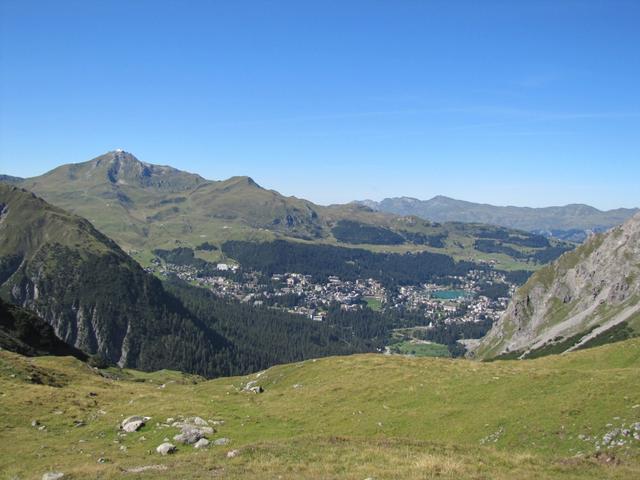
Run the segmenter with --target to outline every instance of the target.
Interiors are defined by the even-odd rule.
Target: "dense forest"
[[[391,245],[397,245],[405,242],[404,237],[389,229],[372,225],[364,224],[360,222],[348,220],[339,220],[337,224],[331,231],[334,237],[341,242],[353,244],[368,244]]]
[[[547,246],[528,252],[521,252],[508,244],[516,244],[522,246],[528,242],[530,247],[539,243],[534,235],[528,239],[518,239],[518,237],[509,237],[505,241],[483,238],[479,239],[474,242],[474,248],[479,251],[487,253],[502,253],[514,258],[531,261],[540,264],[548,263],[567,251],[571,250],[573,246],[569,244],[560,244],[555,246],[551,246],[546,238],[540,237],[543,241],[547,242]]]
[[[224,254],[236,260],[245,268],[260,271],[267,275],[278,273],[294,272],[311,275],[318,281],[324,281],[328,276],[335,275],[342,279],[351,281],[361,278],[373,278],[388,286],[415,284],[430,282],[443,282],[445,278],[454,275],[465,275],[469,270],[486,268],[470,262],[455,262],[449,255],[427,252],[401,254],[391,253],[377,253],[362,249],[338,247],[326,245],[315,245],[278,240],[271,242],[228,241],[221,246]]]
[[[305,317],[265,307],[257,307],[236,301],[218,298],[208,290],[190,285],[174,277],[165,283],[168,292],[177,298],[208,328],[225,337],[234,347],[223,364],[218,366],[219,374],[230,375],[242,374],[266,368],[275,364],[291,362],[315,357],[377,351],[385,345],[390,329],[389,320],[369,309],[356,312],[342,312],[338,306],[332,307],[324,322],[314,322]]]

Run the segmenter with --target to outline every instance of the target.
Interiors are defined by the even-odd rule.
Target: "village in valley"
[[[329,276],[324,282],[314,281],[312,276],[293,272],[266,276],[259,272],[243,270],[239,265],[225,263],[209,264],[215,267],[204,272],[193,265],[178,265],[155,258],[147,270],[163,277],[174,275],[185,281],[208,289],[219,297],[233,299],[259,307],[273,308],[304,316],[313,321],[323,321],[330,306],[338,304],[343,311],[355,311],[367,308],[376,311],[414,312],[424,315],[427,327],[438,324],[464,324],[494,322],[506,308],[510,296],[515,290],[515,285],[510,284],[503,273],[493,270],[471,270],[464,276],[452,276],[450,286],[431,283],[386,288],[380,282],[370,278],[357,279],[353,281],[344,280],[336,276]]]

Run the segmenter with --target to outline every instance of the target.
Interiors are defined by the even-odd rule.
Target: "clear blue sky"
[[[111,149],[123,148],[144,161],[170,165],[215,179],[248,174],[264,186],[321,203],[404,195],[425,198],[438,194],[487,203],[537,206],[582,202],[605,208],[640,206],[640,1],[523,1],[372,1],[234,1],[103,0],[56,1],[0,0],[0,172],[23,176],[38,175],[62,163],[85,161]]]

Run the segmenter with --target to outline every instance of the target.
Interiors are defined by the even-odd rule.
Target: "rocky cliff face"
[[[593,236],[575,250],[567,253],[532,276],[526,284],[517,291],[505,313],[473,352],[478,358],[488,358],[506,354],[515,357],[526,357],[542,352],[557,353],[587,346],[597,340],[602,341],[609,335],[612,339],[633,335],[640,330],[640,213],[623,224],[605,233]]]
[[[33,313],[17,306],[5,303],[0,297],[0,348],[29,356],[51,355],[74,356],[82,360],[88,358],[85,354],[59,339],[50,325]]]

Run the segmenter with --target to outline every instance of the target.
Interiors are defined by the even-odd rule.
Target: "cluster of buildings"
[[[508,297],[493,299],[477,294],[481,291],[480,285],[495,282],[506,283],[504,276],[492,270],[474,270],[463,276],[451,278],[452,284],[456,285],[455,290],[435,284],[401,286],[392,293],[387,291],[380,282],[373,279],[344,280],[332,275],[322,282],[315,282],[312,276],[295,273],[275,274],[268,278],[258,272],[239,271],[237,265],[217,264],[214,270],[204,275],[193,266],[175,265],[155,260],[149,270],[162,275],[174,274],[184,280],[207,288],[220,297],[232,298],[258,306],[266,306],[305,316],[316,321],[322,321],[330,305],[339,304],[341,309],[348,311],[361,309],[371,303],[383,308],[392,308],[422,312],[428,320],[450,322],[479,322],[488,319],[496,320],[508,305]],[[511,286],[509,292],[516,288]]]

